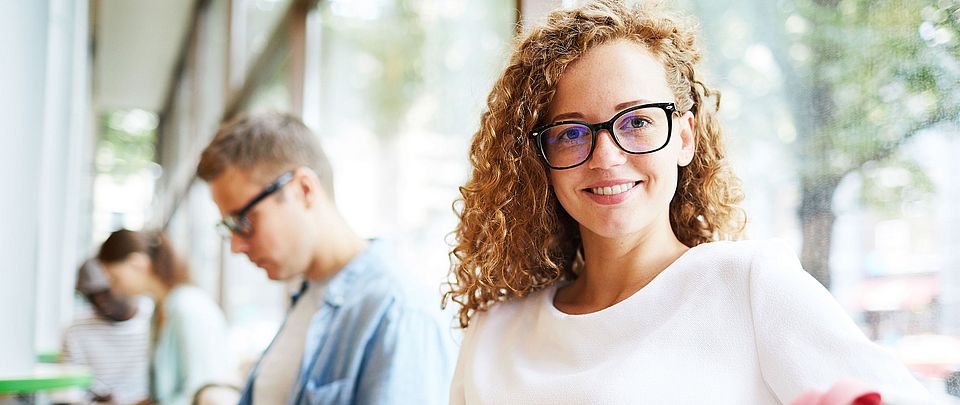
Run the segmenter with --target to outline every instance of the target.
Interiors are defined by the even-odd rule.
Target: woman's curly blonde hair
[[[590,49],[613,40],[626,39],[642,44],[664,64],[667,82],[675,96],[678,110],[694,112],[696,149],[692,163],[679,169],[678,187],[670,206],[670,224],[679,241],[690,247],[713,240],[739,238],[746,220],[739,203],[742,199],[741,184],[726,163],[717,114],[721,94],[702,83],[694,68],[702,56],[695,37],[696,23],[670,14],[656,4],[645,3],[630,7],[613,0],[597,0],[579,8],[553,11],[543,26],[534,29],[518,43],[502,76],[495,83],[468,154],[473,168],[471,179],[460,189],[462,197],[454,205],[460,220],[454,234],[457,242],[450,254],[452,264],[443,303],[459,303],[459,323],[465,329],[474,315],[501,301],[526,295],[562,279],[575,279],[581,242],[577,223],[567,214],[548,185],[548,174],[529,135],[536,126],[542,125],[560,77],[566,67]]]

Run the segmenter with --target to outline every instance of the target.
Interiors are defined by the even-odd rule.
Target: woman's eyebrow
[[[566,113],[563,113],[555,116],[549,121],[551,122],[555,122],[563,119],[578,118],[582,118],[584,117],[581,113],[577,112],[570,112]]]
[[[619,111],[632,106],[644,104],[649,104],[653,102],[646,99],[636,99],[638,100],[629,101],[618,104],[615,106],[615,110]]]
[[[619,112],[619,111],[635,105],[648,104],[652,103],[652,101],[645,99],[638,99],[636,100],[628,101],[617,104],[614,109]],[[578,118],[582,119],[584,117],[581,113],[577,112],[569,112],[567,113],[563,113],[555,116],[548,122],[554,122],[565,119]]]

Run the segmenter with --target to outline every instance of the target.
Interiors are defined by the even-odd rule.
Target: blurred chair
[[[234,405],[239,402],[241,395],[241,391],[240,387],[230,384],[212,383],[201,386],[194,395],[191,405]]]

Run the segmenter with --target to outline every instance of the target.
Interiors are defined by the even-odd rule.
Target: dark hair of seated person
[[[113,292],[109,289],[84,295],[92,305],[96,314],[111,321],[118,322],[129,320],[136,315],[137,309],[130,298]]]

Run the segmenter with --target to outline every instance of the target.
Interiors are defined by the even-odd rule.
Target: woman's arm
[[[758,354],[763,378],[781,402],[787,403],[809,389],[825,390],[843,379],[856,380],[880,391],[886,402],[927,403],[932,401],[930,395],[910,374],[904,365],[889,352],[868,340],[824,287],[803,270],[795,254],[784,244],[778,242],[765,244],[755,252],[751,266],[749,292]]]

